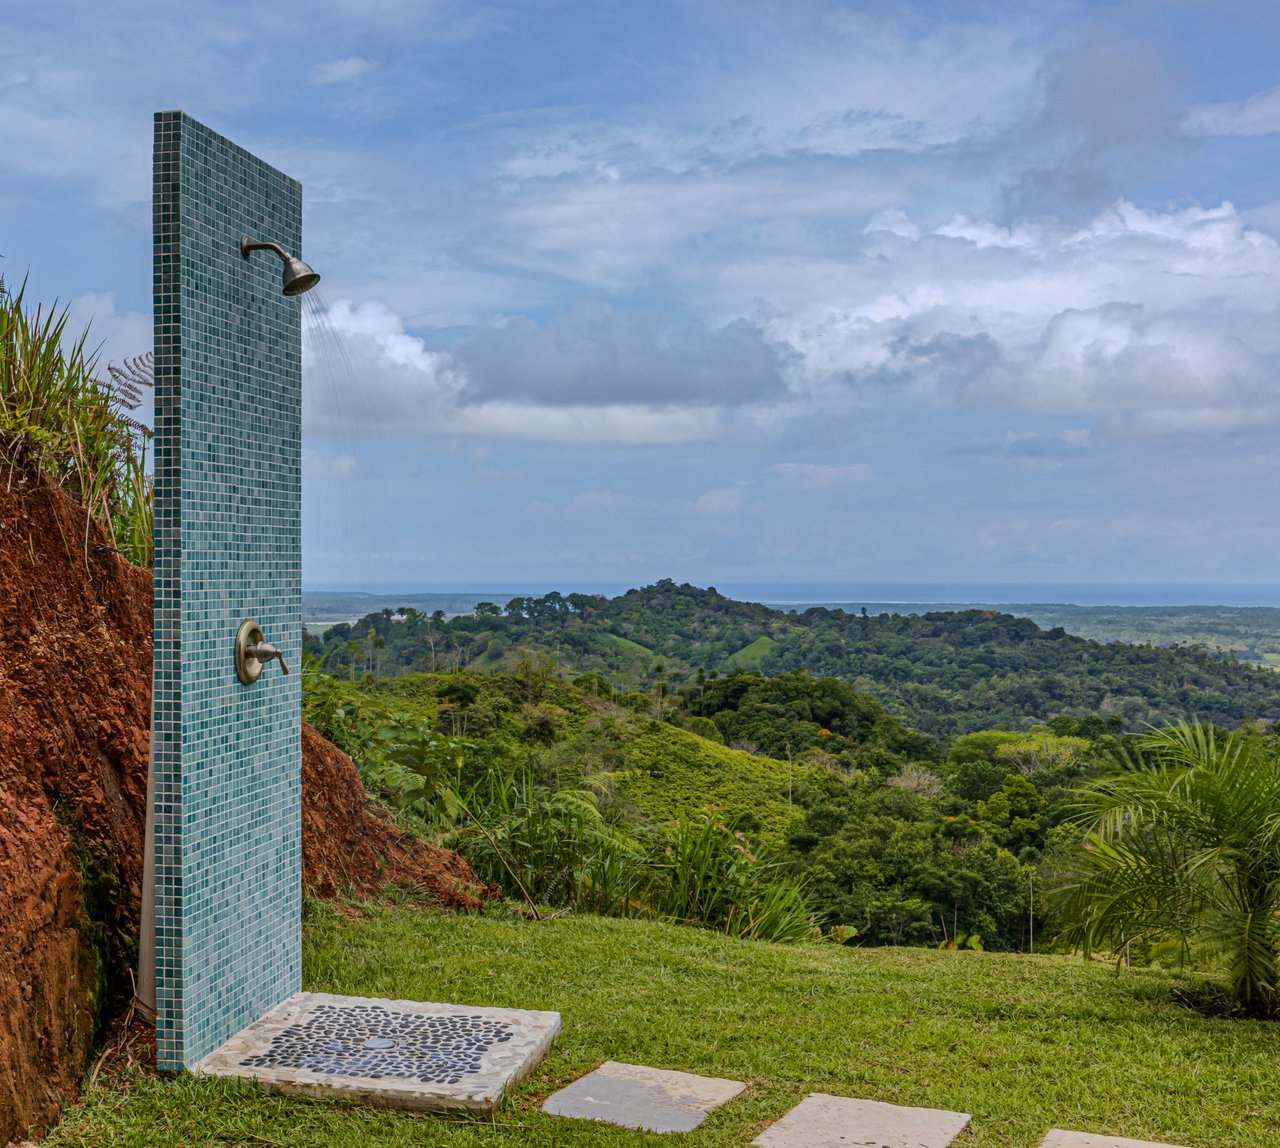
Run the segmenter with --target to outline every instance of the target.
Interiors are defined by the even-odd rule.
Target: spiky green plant
[[[521,894],[544,904],[568,906],[609,915],[630,915],[641,910],[648,874],[640,846],[623,829],[605,822],[592,791],[579,789],[552,790],[536,783],[528,766],[492,769],[465,794],[455,795],[456,806],[466,814],[448,841],[460,850],[482,879],[507,887],[513,878]]]
[[[116,369],[108,382],[96,376],[97,356],[87,348],[87,331],[74,338],[68,333],[68,310],[25,307],[25,284],[15,292],[0,291],[0,461],[8,489],[21,478],[39,473],[59,487],[85,510],[83,545],[87,556],[91,523],[97,522],[116,549],[138,565],[151,564],[151,482],[145,471],[145,446],[151,432],[128,414],[137,404],[138,392],[122,384]]]
[[[1119,954],[1140,945],[1172,943],[1184,956],[1209,961],[1221,971],[1237,1010],[1253,1016],[1275,1016],[1280,1010],[1280,752],[1273,741],[1245,731],[1224,735],[1209,725],[1183,725],[1147,734],[1137,755],[1121,759],[1123,770],[1082,790],[1080,819],[1089,832],[1059,888],[1060,908],[1069,924],[1065,935],[1089,950],[1104,946]]]
[[[671,921],[713,928],[740,938],[790,942],[804,939],[817,933],[816,923],[802,886],[765,857],[732,822],[726,823],[712,811],[683,819],[663,828],[656,838],[651,864],[656,877],[651,893],[653,912]]]

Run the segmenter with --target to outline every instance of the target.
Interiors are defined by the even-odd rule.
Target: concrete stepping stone
[[[914,1107],[903,1107],[874,1101],[846,1098],[816,1093],[808,1096],[750,1143],[761,1148],[946,1148],[971,1120],[970,1114]]]
[[[561,1030],[559,1013],[305,993],[297,993],[198,1063],[192,1070],[198,1074],[253,1079],[268,1090],[323,1099],[343,1100],[423,1111],[492,1114],[508,1088],[534,1068]]]
[[[1052,1129],[1041,1142],[1040,1148],[1181,1148],[1175,1145],[1093,1134]]]
[[[609,1122],[623,1127],[661,1133],[690,1131],[699,1126],[710,1112],[741,1092],[746,1086],[740,1082],[608,1061],[551,1096],[543,1104],[543,1111],[552,1115]]]

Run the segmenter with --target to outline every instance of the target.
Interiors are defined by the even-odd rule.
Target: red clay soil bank
[[[139,922],[151,690],[152,576],[119,558],[95,529],[85,552],[85,517],[46,481],[0,472],[0,1144],[53,1123],[62,1102],[75,1096],[98,1023],[129,999]],[[475,878],[462,859],[402,833],[367,797],[350,761],[308,726],[303,737],[303,853],[305,886],[323,897],[346,891],[372,895],[386,883],[421,888],[449,907],[476,908]]]
[[[475,893],[487,898],[495,894],[490,890],[476,890],[477,880],[465,860],[456,853],[430,845],[398,829],[384,808],[370,801],[350,759],[306,723],[303,727],[303,860],[305,883],[310,891],[321,897],[349,894],[372,897],[388,882],[398,886],[418,888],[448,908],[477,909],[483,904]]]

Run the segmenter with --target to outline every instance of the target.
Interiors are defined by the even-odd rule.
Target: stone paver
[[[1180,1148],[1180,1146],[1093,1134],[1052,1129],[1041,1142],[1040,1148]]]
[[[744,1083],[609,1061],[546,1099],[542,1110],[553,1115],[603,1121],[629,1128],[660,1132],[687,1132],[697,1127],[713,1109],[723,1104],[744,1089]]]
[[[532,1071],[561,1030],[559,1013],[304,993],[299,992],[198,1063],[192,1071],[207,1075],[255,1079],[266,1089],[303,1096],[383,1105],[422,1111],[492,1113],[509,1087]]]
[[[809,1096],[751,1142],[760,1148],[945,1148],[969,1123],[970,1114],[922,1108],[903,1107],[867,1100],[852,1099],[816,1093]]]

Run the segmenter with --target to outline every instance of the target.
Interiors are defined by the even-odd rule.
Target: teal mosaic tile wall
[[[301,329],[299,300],[281,295],[279,258],[267,251],[242,260],[239,236],[273,240],[295,255],[301,252],[301,187],[295,182],[179,111],[156,114],[154,155],[155,499],[156,503],[154,717],[157,1038],[160,1069],[187,1068],[301,987],[300,668]],[[295,672],[286,677],[274,661],[252,687],[241,684],[235,671],[234,638],[241,620],[255,619]]]

